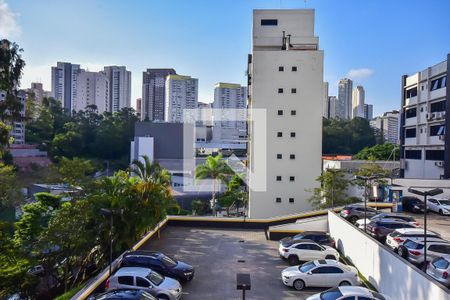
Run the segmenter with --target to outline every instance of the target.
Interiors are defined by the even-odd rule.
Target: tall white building
[[[347,78],[346,78],[339,80],[338,91],[338,98],[342,105],[343,105],[344,111],[342,118],[349,119],[353,118],[352,117],[352,99],[353,81]]]
[[[105,66],[104,70],[109,82],[109,104],[108,104],[110,112],[116,112],[122,109],[122,108],[131,107],[131,72],[126,70],[126,66]]]
[[[57,100],[61,101],[62,107],[71,113],[73,109],[73,101],[76,97],[77,76],[82,70],[78,64],[73,64],[65,62],[57,62],[57,66],[52,68],[51,73],[52,88],[51,86],[52,97]]]
[[[450,125],[450,87],[449,82],[450,78],[450,53],[446,60],[412,75],[403,75],[402,80],[401,114],[400,129],[401,159],[401,170],[400,175],[405,178],[440,179],[450,179],[450,135],[446,132]]]
[[[372,120],[370,122],[371,127],[375,128],[379,130],[383,136],[385,141],[394,144],[399,144],[399,119],[400,113],[395,110],[391,112],[385,112],[383,115]]]
[[[328,117],[332,119],[344,119],[345,117],[346,107],[344,101],[343,101],[335,96],[329,96],[328,99]]]
[[[305,190],[317,187],[316,178],[321,174],[323,94],[323,51],[319,50],[319,39],[314,34],[314,10],[253,10],[253,37],[252,54],[249,58],[249,214],[250,218],[262,218],[295,213],[312,209],[308,199],[312,194]]]
[[[78,73],[76,83],[76,95],[72,102],[72,109],[76,111],[83,110],[90,105],[96,105],[99,113],[108,112],[110,111],[110,103],[109,99],[110,93],[109,89],[110,87],[109,81],[107,75],[103,72],[92,72],[85,71]]]
[[[363,87],[362,86],[358,86],[353,90],[352,97],[352,118],[358,117],[363,118],[365,118],[364,110],[365,100],[365,92]]]
[[[165,103],[165,110],[164,114],[166,122],[183,122],[184,109],[196,109],[198,100],[198,79],[180,75],[172,74],[167,76],[166,81],[166,85],[165,94],[166,98]]]
[[[214,118],[213,139],[222,142],[231,142],[239,140],[245,140],[247,137],[247,122],[246,124],[247,116],[246,112],[247,110],[247,88],[243,87],[239,84],[225,83],[219,83],[215,85],[214,96],[214,101],[212,106],[214,110]],[[223,113],[219,115],[218,115],[221,109]]]

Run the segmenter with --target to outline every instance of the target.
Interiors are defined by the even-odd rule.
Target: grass
[[[340,257],[342,261],[344,261],[345,264],[355,267],[358,271],[358,275],[361,279],[364,286],[374,291],[378,291],[365,277],[356,267],[354,264],[352,264],[350,260],[345,256],[341,255]]]
[[[81,285],[77,287],[76,287],[69,291],[55,298],[55,300],[70,300],[80,289],[81,291],[82,285]]]

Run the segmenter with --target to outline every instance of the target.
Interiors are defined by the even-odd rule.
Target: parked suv
[[[145,291],[160,299],[175,300],[180,299],[182,289],[180,284],[177,280],[163,276],[158,273],[147,268],[133,267],[125,267],[120,269],[107,280],[105,286],[106,291],[110,291],[118,289],[137,289]]]
[[[450,255],[442,255],[444,256],[433,259],[427,268],[427,274],[429,275],[438,281],[450,288]]]
[[[422,266],[424,262],[424,245],[423,240],[417,241],[409,240],[409,239],[404,242],[404,244],[398,248],[398,254],[404,258],[417,265]],[[450,242],[443,240],[439,239],[435,240],[431,240],[427,239],[427,261],[430,261],[441,256],[450,254]]]
[[[344,218],[353,224],[355,224],[359,219],[363,219],[364,218],[364,214],[365,208],[363,205],[359,204],[354,204],[346,206],[340,211],[340,216]],[[366,218],[370,218],[380,213],[380,212],[372,208],[368,207],[366,209]]]
[[[158,299],[154,297],[150,294],[142,290],[130,289],[121,289],[95,295],[88,298],[88,300],[156,300]]]
[[[425,209],[425,206],[423,201],[416,197],[412,196],[406,196],[399,198],[402,202],[402,206],[404,211],[407,211],[415,213],[423,213]]]
[[[386,245],[393,249],[395,251],[397,251],[398,247],[404,243],[406,239],[415,240],[413,241],[424,239],[424,230],[421,228],[399,228],[388,234],[386,238]],[[439,239],[441,238],[439,234],[431,231],[427,231],[427,238],[432,238]]]
[[[317,231],[306,231],[301,233],[300,233],[292,237],[287,237],[280,240],[280,244],[286,244],[286,245],[299,240],[311,240],[321,245],[327,245],[325,246],[335,247],[335,241],[327,232]]]
[[[394,219],[400,221],[404,221],[409,223],[418,228],[419,224],[413,217],[407,215],[395,213],[381,213],[367,220],[366,221],[366,225],[367,224],[372,221],[377,221],[383,219]],[[364,219],[356,221],[357,225],[360,229],[364,229]]]
[[[279,253],[280,257],[287,260],[292,265],[298,265],[302,261],[308,261],[322,259],[328,259],[339,260],[339,254],[337,250],[328,246],[323,246],[318,244],[311,240],[300,240],[284,245],[280,244],[279,249]]]
[[[375,220],[370,222],[367,226],[367,232],[372,236],[381,242],[385,242],[387,235],[392,232],[396,229],[403,228],[415,228],[415,226],[407,222],[401,220],[391,219],[381,219],[379,220]]]
[[[180,261],[178,261],[160,252],[156,252],[141,250],[139,251],[131,251],[124,254],[120,263],[120,267],[140,267],[149,268],[165,276],[171,277],[183,282],[192,280],[194,276],[194,268],[190,265]]]
[[[428,209],[435,212],[440,214],[441,215],[450,215],[450,200],[448,199],[441,199],[438,198],[434,199],[429,199],[427,203],[428,207]]]

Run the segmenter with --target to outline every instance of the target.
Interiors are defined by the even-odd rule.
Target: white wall
[[[336,244],[341,253],[350,258],[352,262],[358,269],[370,282],[378,291],[391,297],[396,300],[426,300],[449,299],[449,295],[447,290],[436,283],[429,277],[411,265],[407,263],[397,255],[366,235],[355,227],[332,212],[328,212],[328,219],[330,231],[330,235],[336,239]]]

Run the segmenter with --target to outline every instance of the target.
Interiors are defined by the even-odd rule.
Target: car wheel
[[[399,247],[398,250],[399,257],[400,256],[406,259],[407,257],[407,253],[408,253],[406,249],[404,247]]]
[[[293,286],[296,290],[300,290],[299,291],[304,289],[305,288],[305,284],[303,280],[298,279],[294,281]]]
[[[288,261],[290,265],[297,265],[299,264],[299,260],[297,256],[296,255],[292,255],[288,257]]]
[[[163,295],[158,295],[158,299],[161,300],[170,300],[169,296],[162,294]]]
[[[336,257],[333,255],[328,255],[324,258],[327,259],[336,260]]]
[[[353,224],[355,224],[358,220],[359,218],[356,216],[354,216],[350,218],[349,221]]]
[[[440,208],[439,213],[440,215],[444,215],[442,210]]]
[[[338,285],[341,286],[350,286],[351,284],[351,283],[347,281],[343,281]]]

